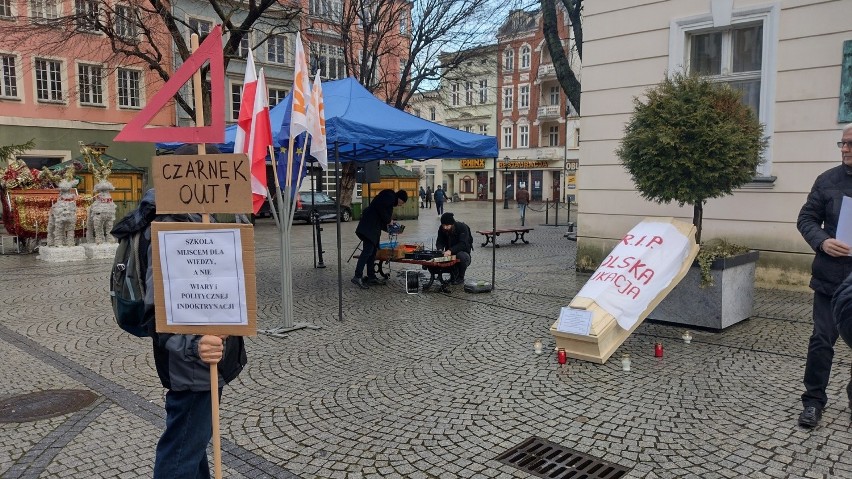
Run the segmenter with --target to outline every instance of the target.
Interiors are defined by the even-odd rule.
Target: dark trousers
[[[852,346],[852,318],[841,318],[841,320],[837,323],[839,335],[850,349]],[[850,408],[852,410],[852,370],[850,373],[850,380],[847,386],[847,397],[849,398]]]
[[[377,252],[377,245],[374,244],[368,241],[362,241],[362,250],[357,263],[354,277],[358,278],[362,277],[366,267],[368,277],[372,278],[376,278],[375,265],[375,259]]]
[[[802,402],[804,407],[813,406],[825,408],[827,401],[826,389],[828,384],[834,355],[834,345],[838,337],[838,330],[831,309],[831,296],[815,292],[813,302],[813,331],[810,338],[804,376],[805,391],[802,395]]]
[[[166,427],[157,445],[153,479],[193,478],[208,479],[210,475],[206,449],[212,437],[212,404],[210,392],[178,391],[168,391],[165,399],[166,419]]]
[[[460,262],[455,265],[454,270],[454,277],[457,278],[464,279],[465,273],[467,269],[471,263],[471,258],[470,253],[462,251],[455,254],[457,258]]]
[[[438,215],[442,215],[444,212],[444,202],[441,202],[435,201],[437,212]]]

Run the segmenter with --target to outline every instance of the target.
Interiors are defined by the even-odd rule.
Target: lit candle
[[[537,355],[542,354],[543,348],[542,340],[538,339],[534,342],[534,348],[535,352]]]
[[[663,357],[663,346],[661,342],[657,342],[655,345],[654,354],[655,357]]]
[[[631,360],[629,354],[624,353],[622,356],[621,362],[623,371],[630,371],[631,369]]]
[[[687,330],[683,333],[682,338],[685,344],[691,344],[692,336],[689,330]]]
[[[557,356],[558,362],[563,368],[567,361],[567,353],[565,349],[561,348],[559,348],[557,352]]]

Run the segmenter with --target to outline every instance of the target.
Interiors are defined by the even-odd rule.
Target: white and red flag
[[[253,200],[253,210],[255,214],[259,211],[267,195],[266,157],[273,143],[268,102],[268,95],[263,67],[261,68],[256,85],[255,95],[253,101],[252,121],[249,138],[249,146],[247,151],[251,166],[251,184]]]
[[[234,153],[248,153],[248,143],[253,117],[253,106],[257,84],[257,78],[252,51],[249,49],[244,77],[243,90],[240,101],[240,107],[235,138]]]
[[[308,131],[309,127],[307,117],[307,113],[310,101],[310,86],[309,71],[307,65],[306,58],[299,31],[296,34],[294,78],[293,91],[292,107],[290,127],[290,139],[294,138],[302,132]]]
[[[327,170],[328,166],[326,136],[326,128],[323,97],[319,71],[317,71],[313,84],[310,99],[310,106],[307,113],[308,127],[308,132],[311,136],[310,149],[311,154],[320,164],[323,170]]]

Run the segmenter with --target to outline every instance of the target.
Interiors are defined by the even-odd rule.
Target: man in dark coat
[[[431,207],[433,195],[433,191],[431,187],[432,186],[427,186],[426,191],[426,209],[430,209]]]
[[[818,176],[798,216],[797,227],[803,237],[816,253],[812,266],[812,277],[809,286],[814,290],[813,309],[813,330],[809,343],[804,378],[805,391],[802,395],[803,410],[798,419],[799,426],[812,428],[818,425],[827,402],[826,389],[828,385],[838,331],[831,309],[831,300],[840,285],[852,272],[852,251],[848,244],[836,238],[837,229],[842,201],[845,196],[852,196],[852,123],[843,129],[842,141],[838,142],[842,156],[842,164],[828,170]],[[846,389],[850,394],[850,407],[852,407],[852,390]]]
[[[442,189],[441,185],[438,185],[434,193],[434,197],[437,213],[440,217],[444,212],[444,204],[447,198],[446,194]]]
[[[454,277],[451,283],[455,285],[463,284],[466,270],[471,263],[472,241],[472,237],[470,229],[467,225],[454,219],[453,213],[444,213],[441,217],[441,225],[438,230],[437,234],[436,245],[436,250],[443,250],[444,257],[454,255],[461,261],[455,266]]]
[[[362,250],[356,265],[355,274],[351,281],[362,289],[367,289],[369,284],[384,284],[384,281],[376,277],[374,264],[380,241],[381,232],[386,231],[393,218],[393,208],[404,204],[408,198],[407,192],[403,190],[395,192],[389,188],[378,193],[363,212],[355,233],[362,242]],[[363,276],[365,268],[367,276]]]

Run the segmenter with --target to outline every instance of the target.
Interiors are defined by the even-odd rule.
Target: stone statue
[[[87,240],[90,244],[93,240],[98,245],[105,243],[114,243],[115,239],[110,233],[114,224],[116,213],[116,206],[111,196],[111,192],[116,190],[108,178],[111,173],[112,161],[106,162],[102,161],[102,153],[85,145],[80,142],[81,151],[90,171],[93,175],[95,180],[93,200],[87,212]]]

